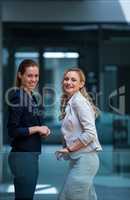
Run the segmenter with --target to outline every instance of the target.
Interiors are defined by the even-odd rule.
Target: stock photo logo
[[[113,91],[109,96],[109,107],[114,111],[119,114],[123,114],[121,115],[125,114],[125,94],[126,96],[125,91],[125,86],[122,86],[118,89]],[[113,105],[112,106],[112,101],[115,97],[117,99],[117,103],[118,107],[117,107]]]

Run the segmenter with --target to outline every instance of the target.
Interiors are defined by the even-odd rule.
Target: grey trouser
[[[70,158],[70,166],[69,171],[67,176],[62,190],[60,194],[59,195],[58,200],[97,200],[97,198],[95,190],[93,184],[93,179],[97,172],[99,167],[99,160],[98,156],[96,152],[90,152],[88,153],[82,153],[80,157],[76,159],[74,159]]]
[[[15,196],[15,200],[23,200],[25,199],[32,200],[35,191],[38,175],[38,154],[31,152],[10,152],[9,157],[8,159],[10,168],[14,178]]]

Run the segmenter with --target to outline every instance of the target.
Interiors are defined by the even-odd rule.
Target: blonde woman
[[[78,68],[73,68],[67,70],[64,74],[62,86],[63,93],[61,103],[61,113],[62,125],[61,130],[66,146],[56,152],[57,157],[68,157],[70,163],[69,167],[69,171],[64,184],[62,190],[59,195],[58,200],[96,200],[97,198],[95,190],[93,184],[93,179],[97,172],[99,167],[99,160],[97,152],[102,150],[101,146],[99,142],[95,125],[95,119],[98,114],[98,110],[92,101],[85,88],[85,76],[82,70]]]

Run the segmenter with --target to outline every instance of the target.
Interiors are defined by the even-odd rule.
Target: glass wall
[[[59,123],[59,118],[60,110],[59,112],[60,104],[60,100],[62,92],[62,80],[65,69],[66,70],[69,68],[77,67],[78,66],[78,62],[79,54],[76,52],[68,52],[66,51],[62,52],[53,51],[49,52],[45,52],[43,53],[44,71],[46,79],[44,80],[45,84],[43,89],[50,91],[50,95],[48,92],[48,95],[45,95],[46,99],[45,106],[45,114],[47,118],[51,120],[51,123]],[[43,92],[44,95],[44,91]]]
[[[72,25],[71,30],[66,30],[57,25],[55,29],[40,26],[39,28],[30,24],[31,30],[26,27],[29,37],[24,37],[24,29],[22,32],[23,23],[20,32],[13,31],[20,28],[13,23],[11,27],[6,24],[4,26],[4,34],[3,44],[5,49],[3,62],[4,92],[14,83],[14,79],[18,63],[25,58],[31,58],[36,60],[40,66],[40,77],[39,92],[44,93],[45,117],[45,122],[51,129],[53,134],[44,142],[46,146],[43,149],[44,154],[42,154],[40,162],[40,174],[37,191],[38,195],[40,192],[48,198],[52,198],[58,194],[62,181],[59,177],[64,177],[67,171],[68,164],[64,161],[59,162],[55,160],[54,153],[61,144],[60,123],[58,119],[59,111],[61,88],[61,82],[64,71],[69,67],[73,67],[77,66],[84,71],[87,79],[86,86],[94,101],[101,111],[101,115],[96,121],[98,136],[104,150],[99,153],[100,161],[100,168],[97,176],[95,180],[96,188],[100,200],[116,200],[119,198],[129,200],[129,189],[130,185],[129,178],[130,160],[129,158],[130,150],[130,81],[129,77],[130,71],[130,26],[125,24],[104,24],[86,25],[80,29],[72,29],[76,25]],[[4,117],[4,144],[9,145],[6,127],[7,112],[5,103],[3,107]],[[10,172],[6,170],[4,174],[5,182],[10,178]],[[48,196],[46,196],[47,188],[49,189]],[[11,36],[7,38],[7,32]],[[8,165],[5,161],[4,166]],[[43,170],[45,166],[47,170]]]

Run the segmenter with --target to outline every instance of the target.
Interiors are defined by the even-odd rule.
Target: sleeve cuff
[[[19,135],[24,136],[28,136],[29,134],[29,128],[25,127],[26,128],[18,128],[18,131]]]
[[[80,136],[80,137],[77,138],[80,140],[81,144],[82,142],[86,147],[88,145],[88,141],[87,143],[85,139],[84,141],[84,138]]]

